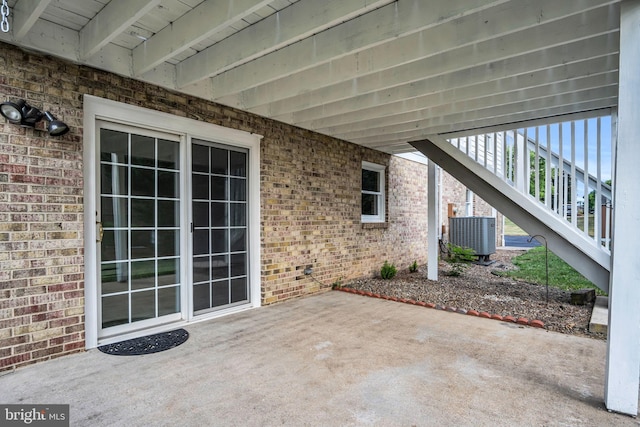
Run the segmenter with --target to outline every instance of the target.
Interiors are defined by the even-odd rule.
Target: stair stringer
[[[442,137],[434,135],[425,140],[410,142],[414,147],[503,214],[532,236],[541,235],[546,239],[548,248],[601,289],[608,293],[610,268],[610,254],[597,246],[596,242],[589,238],[552,212],[527,195],[521,193],[455,147]]]

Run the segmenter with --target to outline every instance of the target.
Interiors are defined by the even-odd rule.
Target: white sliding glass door
[[[100,160],[98,224],[100,228],[99,250],[100,298],[100,326],[104,336],[124,332],[181,318],[180,239],[180,141],[174,137],[116,126],[103,125],[99,131]]]

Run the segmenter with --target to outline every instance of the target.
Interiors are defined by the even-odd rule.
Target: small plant
[[[332,289],[341,289],[342,287],[342,277],[339,278],[339,279],[335,281],[332,285]]]
[[[456,245],[449,243],[448,246],[448,256],[446,260],[450,265],[450,270],[448,273],[449,276],[461,276],[471,262],[475,261],[476,257],[473,249]]]
[[[389,264],[388,261],[385,261],[380,271],[381,277],[386,280],[390,280],[391,279],[395,276],[397,272],[397,268],[392,264]]]
[[[414,273],[417,272],[418,268],[418,266],[417,261],[413,260],[415,261],[410,265],[409,270],[410,273]]]

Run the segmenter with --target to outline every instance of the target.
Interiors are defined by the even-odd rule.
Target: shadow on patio
[[[143,356],[110,356],[94,350],[26,367],[0,377],[0,403],[70,403],[71,425],[111,426],[116,425],[154,426],[159,425],[326,425],[638,425],[634,419],[605,411],[603,400],[606,342],[536,329],[338,292],[330,292],[188,326],[191,336],[185,344],[166,352]]]

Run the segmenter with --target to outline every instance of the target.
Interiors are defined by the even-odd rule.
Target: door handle
[[[104,231],[102,223],[98,221],[96,221],[96,224],[98,228],[98,238],[96,241],[101,243],[103,239]]]

